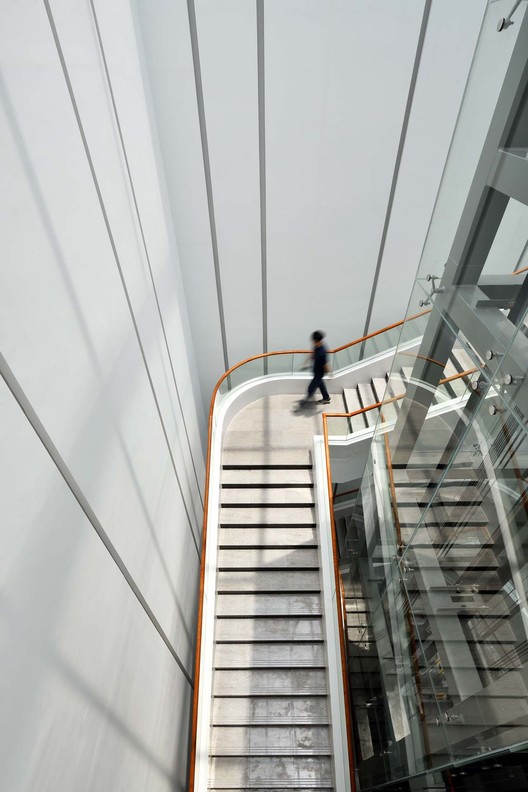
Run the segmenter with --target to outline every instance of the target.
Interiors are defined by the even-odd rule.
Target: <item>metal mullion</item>
[[[500,149],[496,155],[494,165],[488,183],[493,189],[528,206],[528,159],[516,155]]]

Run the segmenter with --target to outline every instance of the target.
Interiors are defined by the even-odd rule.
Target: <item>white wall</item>
[[[43,3],[24,0],[0,5],[0,122],[1,180],[0,351],[11,371],[94,513],[171,644],[184,670],[192,677],[202,505],[204,420],[177,254],[142,78],[133,18],[127,0],[96,4],[180,396],[176,393],[111,108],[89,4],[83,0],[53,0],[51,5],[152,380],[151,388],[109,240]],[[0,486],[2,510],[2,545],[0,555],[0,654],[2,658],[0,742],[1,787],[11,792],[153,790],[185,789],[191,686],[97,534],[4,381],[0,380]]]
[[[267,234],[268,350],[305,348],[314,325],[327,330],[329,346],[338,346],[360,336],[364,329],[425,1],[361,0],[264,0],[266,204]],[[245,0],[194,0],[221,286],[228,364],[263,351],[263,334],[261,274],[256,3]],[[187,0],[135,0],[159,132],[204,395],[211,391],[224,366],[220,328],[222,317],[218,304],[189,27]],[[422,59],[370,329],[375,329],[403,317],[415,275],[487,0],[443,0],[432,5]]]

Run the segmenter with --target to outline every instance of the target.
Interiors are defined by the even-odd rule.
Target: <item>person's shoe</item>
[[[332,401],[331,400],[330,398],[326,399],[321,399],[316,402],[319,404],[328,404]]]

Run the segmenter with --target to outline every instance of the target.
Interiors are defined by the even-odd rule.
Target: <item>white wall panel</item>
[[[229,361],[232,365],[251,354],[263,352],[260,225],[257,56],[257,35],[256,4],[242,0],[197,0],[196,12],[212,178]]]
[[[342,0],[299,0],[291,2],[269,2],[265,4],[268,195],[268,262],[270,277],[270,348],[305,345],[309,331],[321,325],[327,332],[330,345],[340,345],[361,334],[366,312],[420,24],[423,6],[421,0],[405,3],[377,2],[368,4],[368,14],[359,5]]]
[[[199,363],[198,369],[203,396],[205,410],[208,411],[211,392],[224,367],[218,305],[205,182],[187,8],[185,0],[163,0],[153,3],[148,0],[136,0],[140,32],[144,46],[156,120],[176,235],[194,343]]]
[[[59,474],[27,420],[2,381],[0,385],[0,479],[2,483],[2,553],[0,563],[0,652],[2,656],[0,750],[3,788],[12,792],[98,789],[102,792],[184,790],[190,686]]]
[[[200,437],[203,416],[190,370],[195,365],[173,237],[151,137],[129,4],[117,0],[100,19],[120,109],[139,201],[184,411],[185,432],[114,125],[94,31],[85,3],[54,2],[52,6],[131,300],[183,493],[178,485],[103,220],[44,7],[25,0],[1,8],[0,148],[3,154],[0,292],[0,348],[29,400],[189,673],[192,669],[199,560],[185,510],[198,537],[201,527],[201,507],[193,462],[201,485],[204,465]],[[6,715],[0,741],[3,776],[10,790],[102,789],[183,789],[190,699],[188,683],[55,470],[26,419],[2,386],[1,486],[4,532],[0,567],[3,577],[3,656],[8,657]],[[111,43],[119,32],[119,46],[115,52]]]

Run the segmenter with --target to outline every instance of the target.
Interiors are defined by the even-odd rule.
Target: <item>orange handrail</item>
[[[341,583],[337,539],[334,512],[333,508],[330,508],[330,519],[336,598],[337,616],[343,684],[345,700],[345,715],[349,765],[350,777],[352,792],[356,792],[352,724],[347,662],[347,652],[344,631],[344,625],[346,621],[346,613],[343,609],[341,594]],[[327,487],[330,507],[333,501],[327,421],[327,414],[322,414],[325,452]]]
[[[197,624],[197,642],[196,646],[191,734],[189,775],[189,792],[194,792],[195,784],[196,747],[197,733],[198,705],[200,686],[200,667],[203,618],[205,567],[209,494],[210,471],[212,440],[213,415],[216,398],[222,383],[237,369],[253,360],[262,359],[278,355],[293,354],[310,354],[312,350],[288,350],[290,351],[271,352],[260,354],[246,359],[236,364],[223,373],[216,384],[212,394],[208,418],[208,438],[207,447],[204,510],[202,537],[202,547],[199,586],[199,594]],[[429,313],[430,308],[405,320],[401,320],[380,330],[362,337],[348,344],[328,351],[332,354],[348,347],[353,346],[374,336],[381,334],[401,325],[406,321],[414,319]],[[355,779],[352,771],[351,782],[355,786]],[[352,755],[349,748],[349,755]]]
[[[402,325],[407,321],[411,321],[431,312],[431,308],[402,320],[368,334],[349,343],[329,351],[330,353],[335,353],[356,345],[376,336]]]
[[[354,489],[333,495],[333,500],[337,499],[336,498],[355,493],[355,492],[359,491],[359,488]]]
[[[307,349],[296,349],[292,350],[288,350],[268,352],[253,356],[243,360],[233,366],[222,375],[215,388],[213,395],[215,395],[224,379],[225,379],[237,369],[255,360],[267,358],[280,355],[307,355],[311,354],[313,350]],[[407,321],[411,321],[431,312],[431,308],[422,312],[404,319],[359,338],[349,343],[334,349],[329,349],[327,354],[334,354],[347,348],[354,346],[397,327],[402,325]]]

